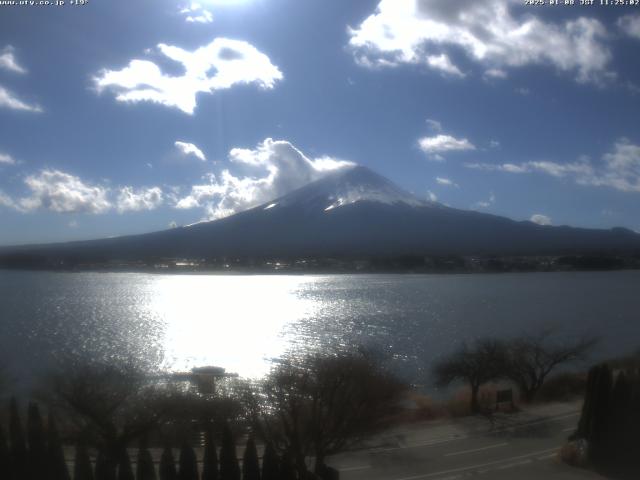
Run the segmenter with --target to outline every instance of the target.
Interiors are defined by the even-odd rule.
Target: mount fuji
[[[7,247],[0,249],[0,265],[24,256],[35,256],[49,263],[72,259],[76,262],[127,261],[145,261],[164,258],[200,259],[229,257],[242,258],[275,258],[387,256],[417,255],[554,255],[600,253],[628,254],[640,252],[640,235],[623,228],[604,230],[541,225],[478,212],[456,209],[421,199],[406,191],[366,167],[357,166],[344,170],[339,170],[272,201],[222,219],[147,234],[88,241],[33,246]]]

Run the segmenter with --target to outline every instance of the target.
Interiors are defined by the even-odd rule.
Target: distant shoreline
[[[632,270],[640,270],[640,256],[590,255],[566,255],[562,256],[506,256],[502,257],[460,256],[432,257],[410,256],[360,259],[344,258],[270,259],[229,259],[209,261],[185,259],[164,259],[152,261],[67,262],[63,261],[14,262],[0,261],[0,270],[13,271],[38,271],[71,273],[90,272],[98,273],[197,274],[222,275],[295,275],[412,274],[417,275],[454,274],[546,273],[553,272],[598,272]]]

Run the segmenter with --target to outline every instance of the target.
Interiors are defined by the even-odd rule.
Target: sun
[[[226,7],[247,4],[256,0],[200,0],[196,3],[200,3],[203,6],[224,6]]]

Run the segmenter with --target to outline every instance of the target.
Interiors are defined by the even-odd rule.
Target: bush
[[[554,376],[547,381],[541,388],[538,394],[537,401],[544,402],[560,401],[559,402],[574,400],[583,397],[586,389],[586,375],[583,373],[563,373]]]
[[[571,441],[563,446],[559,454],[562,461],[573,466],[584,468],[588,466],[588,445],[585,439],[580,439]]]
[[[470,387],[465,387],[456,391],[445,404],[445,408],[449,416],[454,417],[462,417],[472,415],[471,400],[472,395]],[[481,411],[491,410],[495,409],[496,393],[499,388],[497,384],[488,384],[480,387],[478,394],[478,406]]]
[[[448,412],[443,403],[435,402],[430,396],[413,392],[409,394],[409,399],[414,402],[415,408],[414,412],[408,420],[410,421],[415,420],[421,421],[432,420],[448,416]]]
[[[202,480],[218,480],[219,477],[218,472],[218,461],[213,433],[210,427],[206,430],[205,443],[205,447],[203,461],[203,467]]]
[[[173,453],[171,448],[166,447],[162,453],[159,468],[159,474],[160,480],[177,480],[178,476],[175,464]]]
[[[79,442],[76,448],[74,467],[74,480],[94,480],[93,469],[88,452],[85,445]]]

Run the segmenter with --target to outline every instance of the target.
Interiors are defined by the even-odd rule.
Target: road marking
[[[532,462],[532,460],[531,459],[527,459],[521,461],[509,463],[504,465],[500,465],[493,470],[502,470],[528,464]]]
[[[342,472],[348,472],[369,469],[372,467],[369,465],[362,465],[362,466],[342,467],[337,467],[338,470]]]
[[[499,465],[505,463],[527,458],[529,457],[542,455],[557,450],[560,446],[535,452],[531,452],[526,454],[507,458],[490,462],[465,467],[461,467],[453,469],[408,477],[404,477],[394,480],[417,480],[429,478],[443,475],[472,470],[494,465]]]
[[[489,435],[503,432],[512,429],[516,429],[523,428],[542,423],[548,423],[562,420],[580,415],[580,412],[572,412],[574,413],[565,414],[555,417],[544,418],[528,422],[500,428],[492,430],[488,432],[478,432],[477,434],[469,435],[459,435],[447,437],[441,437],[427,442],[402,446],[382,448],[371,448],[368,450],[372,453],[380,453],[398,450],[429,446],[461,440]],[[572,428],[565,431],[575,430],[575,427],[571,427]]]
[[[435,445],[443,443],[447,443],[456,440],[469,438],[469,436],[461,436],[454,438],[445,438],[437,439],[422,443],[395,447],[379,448],[374,448],[370,449],[370,453],[379,453],[398,450],[405,449],[416,448]]]
[[[490,449],[506,446],[509,444],[505,442],[504,443],[496,444],[483,447],[479,448],[461,451],[450,453],[443,455],[446,457],[456,456],[466,454],[478,452]]]
[[[557,457],[557,452],[553,452],[553,453],[546,455],[542,455],[544,456],[537,457],[537,460],[544,460]]]

